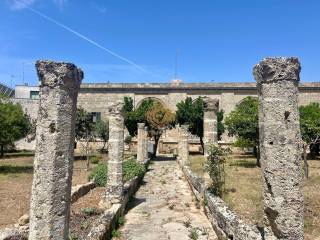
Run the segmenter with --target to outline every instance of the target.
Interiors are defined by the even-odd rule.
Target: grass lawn
[[[0,159],[0,213],[1,211],[0,220],[0,228],[3,228],[9,225],[16,223],[21,216],[29,211],[31,189],[33,170],[33,154],[29,152],[20,152],[6,155],[4,159]],[[78,160],[74,161],[73,178],[72,185],[82,184],[87,182],[90,171],[86,171],[86,160]]]
[[[255,224],[261,225],[263,221],[263,216],[261,175],[260,168],[256,167],[256,160],[253,156],[247,155],[237,155],[233,154],[228,157],[225,164],[226,180],[225,185],[226,193],[223,197],[227,204],[246,221]],[[312,240],[320,236],[320,193],[319,189],[320,183],[320,161],[311,160],[309,161],[310,171],[310,178],[304,182],[305,214],[305,240]],[[204,160],[203,156],[195,155],[197,156],[190,156],[190,166],[194,172],[202,176],[206,175],[203,169],[203,164]]]

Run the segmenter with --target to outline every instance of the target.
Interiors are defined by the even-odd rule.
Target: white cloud
[[[12,10],[21,10],[29,7],[39,0],[7,0],[7,1],[9,5]],[[67,4],[68,0],[51,0],[61,9]]]
[[[9,4],[11,9],[14,10],[20,10],[30,6],[31,5],[36,1],[34,0],[9,0],[8,2]]]

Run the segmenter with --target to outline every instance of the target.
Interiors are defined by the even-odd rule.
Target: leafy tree
[[[136,110],[133,110],[133,102],[131,98],[129,97],[125,97],[124,100],[124,114],[125,118],[124,121],[125,125],[129,132],[130,136],[135,136],[137,133],[137,124],[140,123],[147,123],[146,117],[146,113],[148,110],[152,105],[154,101],[155,100],[150,99],[144,100]]]
[[[188,97],[184,100],[177,104],[176,119],[176,120],[180,125],[184,124],[188,124],[189,126],[189,131],[194,135],[198,136],[203,149],[203,126],[204,106],[204,102],[202,97],[199,97],[193,102],[191,97]],[[220,139],[224,131],[223,117],[224,113],[223,110],[220,110],[217,115],[218,125],[218,138]]]
[[[154,153],[156,153],[157,148],[159,140],[163,131],[173,126],[174,126],[175,120],[175,114],[158,102],[154,102],[152,106],[150,107],[146,113],[146,117],[147,123],[149,127],[149,131],[154,138],[155,143],[154,146]]]
[[[29,118],[25,113],[24,115],[22,108],[20,104],[15,104],[8,101],[4,98],[0,98],[0,156],[3,157],[5,148],[14,144],[14,141],[21,139],[27,135],[31,127],[30,123]]]
[[[108,122],[102,121],[104,120],[99,120],[94,126],[95,129],[94,130],[95,134],[94,132],[95,137],[99,138],[103,140],[103,146],[101,150],[102,152],[105,148],[106,144],[109,139],[109,126]]]
[[[89,153],[90,149],[89,148],[89,144],[94,138],[94,133],[95,127],[93,122],[92,121],[92,115],[84,110],[83,108],[78,108],[76,114],[75,135],[77,140],[81,143],[83,148],[85,152],[87,163],[86,168],[87,166],[87,170],[89,170],[89,162],[90,164],[89,157]]]
[[[299,109],[300,115],[300,125],[302,138],[304,142],[303,147],[304,165],[305,177],[309,178],[308,177],[309,173],[307,159],[307,155],[306,151],[309,146],[310,148],[310,152],[314,155],[319,153],[311,151],[313,150],[317,147],[314,146],[319,146],[320,144],[320,104],[318,103],[309,103],[311,104],[305,106],[301,106]]]
[[[253,147],[255,155],[257,158],[257,165],[260,166],[259,138],[258,113],[258,99],[254,97],[248,97],[244,98],[242,102],[233,110],[225,120],[225,124],[229,133],[229,135],[238,137],[237,138],[235,145],[239,147]]]

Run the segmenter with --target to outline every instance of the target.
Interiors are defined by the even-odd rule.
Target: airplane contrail
[[[105,51],[110,54],[119,59],[131,65],[144,72],[148,73],[148,71],[142,67],[128,59],[124,57],[123,57],[107,48],[104,47],[98,43],[91,39],[78,32],[63,24],[40,12],[36,10],[31,7],[26,7],[34,13],[49,21],[66,30],[72,33],[82,39]]]

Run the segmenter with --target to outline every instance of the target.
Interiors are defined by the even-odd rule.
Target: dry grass
[[[31,189],[33,170],[33,159],[32,154],[25,153],[21,154],[19,153],[15,155],[11,154],[0,160],[0,213],[1,211],[0,220],[0,228],[3,228],[9,225],[16,223],[21,216],[29,211]],[[91,172],[85,170],[86,166],[86,161],[82,160],[78,160],[74,162],[73,179],[72,185],[82,184],[88,182],[88,174]]]
[[[246,221],[255,224],[262,224],[262,220],[263,216],[261,176],[260,168],[256,167],[256,159],[249,155],[232,155],[227,158],[225,166],[226,176],[226,193],[223,197],[227,204]],[[319,189],[320,181],[320,161],[309,161],[310,169],[310,178],[305,181],[304,187],[305,209],[305,240],[312,240],[319,236],[320,236],[320,193]],[[202,167],[204,160],[203,156],[191,156],[190,165],[194,172],[202,176],[206,175]]]

